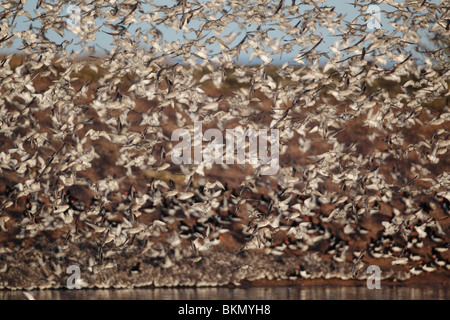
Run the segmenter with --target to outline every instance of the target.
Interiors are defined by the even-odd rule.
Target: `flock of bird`
[[[191,286],[217,286],[257,280],[334,279],[366,279],[368,265],[380,265],[383,279],[405,280],[420,274],[449,275],[450,182],[449,169],[449,57],[450,15],[448,6],[422,1],[382,1],[388,9],[382,11],[381,29],[368,30],[368,3],[356,0],[351,3],[361,14],[351,21],[321,0],[295,1],[214,1],[180,0],[161,5],[138,0],[73,2],[80,10],[75,27],[67,28],[66,3],[38,1],[34,12],[27,12],[24,1],[8,0],[0,4],[0,51],[21,40],[19,52],[2,56],[0,68],[0,288],[65,288],[70,264],[80,266],[82,287]],[[279,129],[280,168],[275,175],[260,175],[264,163],[249,165],[200,163],[173,165],[171,133],[181,127],[193,133],[196,120],[213,129]],[[94,40],[107,34],[113,38],[111,51],[100,47]],[[294,57],[280,66],[272,66],[274,58],[295,53]],[[66,38],[71,32],[83,50],[70,50],[73,41]],[[328,37],[336,41],[324,51],[320,50]],[[253,60],[260,63],[241,63],[244,52]],[[435,47],[422,43],[426,31]],[[17,29],[20,16],[30,27]],[[49,40],[49,32],[56,32],[60,41]],[[170,40],[169,29],[181,36]]]

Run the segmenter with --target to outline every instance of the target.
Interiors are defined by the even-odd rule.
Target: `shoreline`
[[[348,287],[355,287],[362,288],[366,287],[366,280],[348,280],[334,279],[330,281],[329,279],[299,279],[297,280],[265,280],[247,281],[243,282],[239,285],[229,284],[218,286],[154,286],[122,287],[118,288],[114,287],[104,288],[95,286],[93,287],[77,289],[70,289],[66,287],[50,288],[32,288],[28,289],[22,288],[0,288],[0,292],[29,291],[64,291],[69,290],[84,291],[107,290],[143,290],[166,289],[211,289],[215,288],[220,289],[240,289],[263,288],[293,287],[297,288],[302,287],[308,288],[313,287],[327,288]],[[418,279],[409,279],[401,281],[389,280],[381,282],[381,288],[386,287],[392,288],[396,287],[403,288],[423,288],[427,287],[446,288],[450,288],[450,282],[444,282],[436,280],[430,282],[425,281],[414,281]]]

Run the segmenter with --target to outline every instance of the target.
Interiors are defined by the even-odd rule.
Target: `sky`
[[[333,6],[338,14],[345,14],[345,21],[351,21],[360,14],[359,10],[353,6],[353,0],[327,0],[321,5]],[[109,51],[113,48],[111,36],[102,31],[112,31],[108,28],[103,26],[97,34],[95,43],[89,45],[95,45],[97,55],[102,55],[105,51]],[[80,41],[75,34],[68,30],[65,30],[63,38],[51,29],[47,34],[47,38],[59,44],[64,40],[74,39],[68,50],[82,50],[81,46],[75,44]],[[324,40],[317,49],[322,52],[330,52],[329,48],[338,38],[331,35],[326,29],[318,28],[316,32],[322,34]],[[178,40],[183,41],[183,33],[161,25],[157,28],[162,32],[164,41],[170,42]],[[377,4],[382,12],[380,12],[382,27],[390,33],[393,29],[386,15],[383,11],[390,12],[394,9],[390,6],[382,3]],[[287,61],[291,63],[301,47],[297,47],[290,53],[285,53],[281,56],[272,56],[274,64],[281,64]],[[30,27],[30,23],[24,15],[16,18],[14,32],[26,30]],[[36,16],[35,11],[37,0],[27,0],[24,8],[33,16]],[[22,44],[19,38],[15,40],[13,48],[0,48],[0,53],[6,53],[15,52]],[[231,24],[225,30],[224,35],[234,32],[244,33],[237,24]],[[289,39],[289,36],[279,30],[274,30],[268,34],[275,39],[282,37]],[[174,0],[157,0],[151,2],[155,5],[163,5],[172,6],[177,2]],[[144,30],[150,26],[142,23],[133,25],[129,28],[129,32],[133,34],[138,27]],[[240,56],[239,63],[248,63],[251,54],[243,51]],[[61,15],[70,15],[69,6],[74,3],[67,1],[67,5],[63,7]],[[219,45],[213,44],[208,48],[214,51],[219,51]],[[190,27],[194,27],[201,23],[198,21],[190,21]],[[144,11],[150,11],[151,7],[144,3]],[[256,24],[247,28],[247,31],[253,30],[257,28]],[[104,22],[97,18],[96,24],[100,25]],[[33,26],[40,27],[39,22],[33,22]],[[242,37],[235,38],[235,42],[239,42]],[[257,57],[252,63],[260,63]],[[192,34],[184,36],[192,39]],[[290,3],[290,0],[285,0],[285,3]],[[393,0],[400,3],[403,0]],[[273,2],[278,4],[278,0]],[[297,0],[297,4],[302,2]],[[432,1],[438,3],[442,1]],[[309,7],[304,5],[304,9]],[[41,8],[37,10],[43,12]],[[422,38],[426,41],[426,37]]]

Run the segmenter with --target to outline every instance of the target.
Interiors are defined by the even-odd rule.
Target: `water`
[[[54,290],[28,291],[38,300],[144,300],[223,300],[345,300],[349,299],[356,300],[362,299],[367,300],[381,299],[386,300],[450,300],[449,286],[422,286],[418,287],[394,286],[382,286],[380,290],[375,289],[371,290],[365,287],[333,286],[310,286],[306,287],[296,286],[282,286],[279,287],[220,288],[163,288],[108,290]],[[0,300],[23,300],[26,296],[20,291],[0,291]]]

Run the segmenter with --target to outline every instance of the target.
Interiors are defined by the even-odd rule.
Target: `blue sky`
[[[345,15],[344,21],[351,21],[361,13],[352,4],[353,0],[326,0],[323,5],[331,6],[335,7],[335,12]],[[113,46],[111,45],[113,37],[101,31],[111,31],[108,27],[103,27],[96,35],[96,42],[89,45],[96,45],[96,52],[100,55],[105,52],[100,48],[110,51]],[[46,35],[48,39],[60,43],[64,40],[73,40],[72,44],[69,46],[69,50],[79,50],[83,48],[75,43],[80,41],[71,31],[65,30],[64,37],[62,37],[52,30],[49,30]],[[184,34],[161,25],[157,28],[162,32],[164,41],[170,42],[178,40],[183,41],[183,35],[187,38],[192,38],[193,34]],[[319,27],[315,33],[322,34],[324,40],[317,49],[322,52],[330,52],[329,48],[338,38],[331,35],[328,30]],[[238,24],[231,24],[225,29],[224,36],[236,31],[244,36],[246,31],[254,30],[258,27],[256,24],[248,26],[245,30],[241,30]],[[300,47],[295,47],[292,53],[285,53],[282,57],[278,56],[272,56],[274,63],[283,63],[286,61],[291,61],[297,54]],[[31,22],[24,16],[16,18],[14,32],[28,29]],[[28,0],[25,6],[25,10],[29,12],[32,16],[36,16],[35,11],[36,4],[38,0]],[[381,12],[381,21],[383,25],[383,29],[387,30],[390,34],[393,30],[385,13]],[[286,40],[291,38],[287,35],[279,30],[269,31],[269,35],[275,39],[282,37]],[[0,52],[5,53],[15,51],[20,47],[21,42],[18,38],[14,44],[13,48],[0,48]],[[170,7],[176,4],[176,1],[172,0],[165,1],[160,0],[151,2],[155,5],[165,5]],[[143,24],[137,24],[130,27],[129,32],[133,34],[137,28],[145,29],[150,26]],[[239,62],[247,63],[249,59],[250,54],[242,51]],[[389,12],[393,10],[391,6],[381,3],[379,6],[381,10]],[[60,15],[70,15],[67,11],[68,5],[74,4],[67,0],[67,5],[63,9]],[[189,27],[195,28],[202,22],[191,20]],[[217,44],[213,44],[208,47],[213,52],[218,52],[219,48]],[[142,8],[147,12],[151,11],[151,7],[146,4]],[[236,44],[244,37],[239,34],[234,41]],[[299,10],[305,10],[313,6],[302,5]],[[103,21],[99,19],[95,21],[97,25],[101,25]],[[40,27],[39,22],[35,21],[32,26]],[[260,60],[254,59],[253,63],[260,63]],[[285,4],[290,4],[291,0],[285,0]],[[297,0],[297,4],[303,1]],[[437,3],[441,3],[441,1],[433,1]],[[277,4],[278,0],[273,3]],[[339,34],[339,30],[335,33]],[[37,9],[42,12],[42,9]],[[272,25],[267,27],[274,27]],[[400,2],[401,0],[395,1]]]

